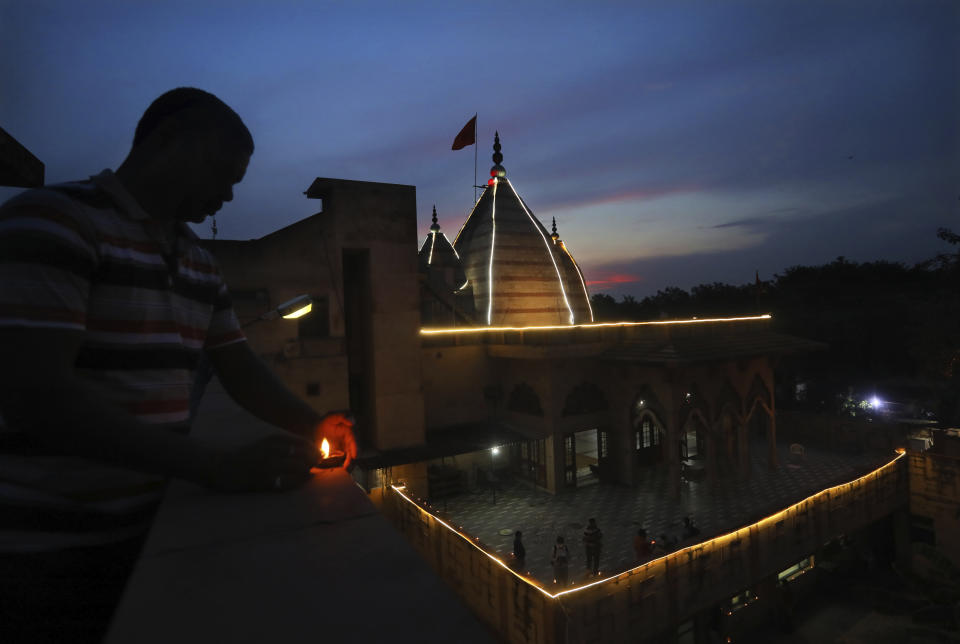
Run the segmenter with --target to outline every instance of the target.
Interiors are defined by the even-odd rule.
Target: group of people
[[[634,538],[633,544],[635,555],[635,563],[641,564],[649,560],[655,555],[668,553],[675,549],[681,539],[665,534],[661,534],[659,540],[649,538],[646,529],[640,528]],[[700,534],[700,530],[693,522],[689,516],[684,516],[683,521],[682,541],[692,539]]]
[[[649,538],[646,529],[641,527],[634,538],[633,543],[636,564],[641,564],[660,554],[665,554],[673,550],[680,541],[677,537],[670,537],[665,534],[656,539]],[[583,534],[583,543],[585,550],[586,567],[593,576],[599,575],[599,563],[602,546],[603,535],[594,518],[590,518]],[[558,535],[553,546],[551,561],[554,573],[554,583],[560,586],[567,586],[569,582],[569,568],[570,554],[563,535]],[[522,541],[522,532],[518,530],[514,533],[513,553],[515,569],[524,570],[526,549]],[[700,529],[695,525],[690,517],[686,516],[683,520],[682,540],[686,541],[700,535]]]
[[[595,518],[591,518],[583,534],[583,543],[585,548],[586,566],[592,575],[599,575],[599,562],[602,546],[603,533],[597,525]],[[570,554],[563,535],[558,535],[554,544],[551,557],[551,562],[554,572],[554,583],[563,586],[568,586]],[[514,536],[513,552],[515,568],[522,570],[525,565],[525,548],[522,542],[522,532],[518,530]]]

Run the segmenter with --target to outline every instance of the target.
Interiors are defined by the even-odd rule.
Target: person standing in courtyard
[[[130,152],[115,172],[108,169],[86,180],[25,191],[0,206],[0,470],[0,631],[3,642],[99,642],[145,538],[169,477],[178,477],[224,492],[286,491],[306,481],[318,457],[315,439],[321,434],[351,459],[357,455],[350,420],[343,414],[319,414],[280,382],[246,343],[214,256],[201,246],[187,223],[199,223],[233,199],[233,186],[242,180],[254,148],[252,136],[238,115],[216,96],[196,88],[178,88],[161,95],[147,108],[136,127]],[[190,437],[190,395],[201,354],[212,364],[228,394],[245,410],[279,429],[261,440],[226,449]]]
[[[602,533],[598,527],[595,518],[590,518],[586,529],[583,534],[583,539],[586,552],[586,565],[593,575],[599,575],[599,562],[602,545]]]
[[[568,585],[568,565],[569,555],[563,536],[558,535],[553,550],[551,561],[554,572],[554,583],[564,587]]]
[[[522,542],[522,531],[517,530],[514,536],[513,551],[515,567],[518,571],[522,571],[525,567],[525,548]]]

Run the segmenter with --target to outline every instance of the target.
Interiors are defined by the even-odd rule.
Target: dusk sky
[[[177,86],[197,86],[217,94],[243,117],[257,144],[246,178],[217,218],[221,239],[259,238],[318,210],[302,193],[317,176],[416,185],[420,240],[428,229],[432,204],[451,242],[473,204],[474,148],[451,152],[453,137],[478,112],[479,180],[487,178],[494,129],[500,132],[507,177],[546,227],[555,216],[561,236],[580,263],[592,291],[641,297],[666,287],[721,281],[738,284],[771,277],[790,265],[827,263],[839,255],[858,261],[885,259],[913,263],[946,248],[936,237],[937,227],[960,229],[960,2],[560,2],[197,2],[0,0],[0,125],[45,163],[48,183],[84,178],[123,161],[142,110],[161,92]],[[3,187],[0,200],[17,192]],[[195,230],[209,238],[208,224]]]

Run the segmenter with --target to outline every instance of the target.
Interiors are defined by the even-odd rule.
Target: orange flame
[[[324,459],[328,458],[330,453],[330,444],[326,438],[324,438],[320,446],[320,450],[323,458]]]

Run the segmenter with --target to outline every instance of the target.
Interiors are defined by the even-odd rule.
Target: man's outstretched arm
[[[328,438],[336,448],[342,449],[346,455],[345,467],[356,457],[357,449],[352,430],[352,422],[341,412],[321,414],[287,388],[254,353],[247,342],[235,342],[206,352],[224,388],[234,401],[257,418],[312,440]]]
[[[278,476],[285,486],[304,480],[315,457],[315,446],[294,437],[276,437],[229,451],[225,451],[156,426],[144,423],[122,409],[93,384],[77,378],[73,367],[84,337],[81,331],[47,328],[37,329],[0,327],[0,409],[7,424],[13,429],[23,431],[37,443],[57,452],[76,455],[132,469],[179,477],[222,490],[238,491],[276,488]]]

